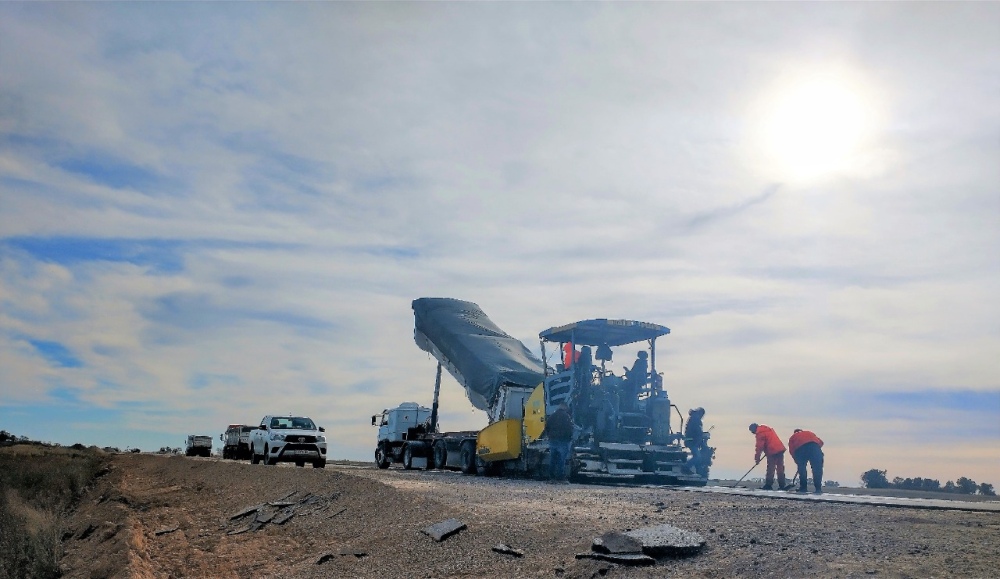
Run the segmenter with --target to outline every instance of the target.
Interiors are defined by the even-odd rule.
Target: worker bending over
[[[807,492],[806,464],[810,464],[815,491],[815,494],[822,494],[822,489],[824,454],[822,450],[823,441],[811,431],[796,428],[788,443],[788,449],[791,456],[796,463],[799,482],[798,492]]]
[[[751,423],[748,430],[756,435],[755,458],[755,464],[759,464],[762,454],[766,457],[767,465],[765,484],[761,490],[774,490],[773,486],[775,473],[777,474],[779,488],[784,489],[786,485],[784,462],[785,447],[776,433],[771,427],[761,424]]]

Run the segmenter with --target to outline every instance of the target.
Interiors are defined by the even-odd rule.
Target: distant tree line
[[[919,477],[911,478],[894,477],[891,481],[887,478],[887,470],[871,469],[861,475],[861,480],[864,486],[871,489],[887,488],[963,494],[978,494],[986,496],[997,496],[994,487],[991,483],[978,483],[967,477],[961,477],[953,481],[948,481],[942,486],[939,480]]]

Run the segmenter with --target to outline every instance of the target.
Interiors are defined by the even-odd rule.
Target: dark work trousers
[[[785,474],[784,459],[785,450],[776,453],[766,455],[766,470],[765,489],[773,489],[774,475],[777,474],[779,489],[784,487],[786,482]]]
[[[570,440],[550,440],[549,444],[550,460],[550,479],[562,481],[567,479],[566,467],[566,463],[569,457],[571,442]]]
[[[807,480],[806,467],[807,463],[810,464],[815,491],[821,491],[823,477],[823,471],[824,455],[820,446],[814,442],[808,442],[797,449],[794,458],[796,463],[799,480],[799,490],[803,491],[807,490]]]

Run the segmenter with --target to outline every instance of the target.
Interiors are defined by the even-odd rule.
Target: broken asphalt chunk
[[[700,534],[682,529],[666,524],[656,526],[647,527],[629,531],[624,534],[640,541],[642,545],[642,552],[653,557],[678,556],[685,556],[697,553],[705,546],[706,541]]]
[[[264,506],[261,504],[246,508],[230,516],[228,520],[234,520],[248,515],[257,512]]]
[[[276,525],[282,525],[293,517],[295,513],[293,509],[286,509],[273,518],[271,522]]]
[[[432,525],[422,530],[423,533],[429,536],[439,543],[454,534],[468,527],[459,520],[452,518]]]
[[[321,565],[332,559],[335,556],[331,553],[327,552],[320,555],[315,562],[316,565]]]
[[[641,540],[620,532],[614,531],[606,533],[600,537],[594,539],[592,546],[592,550],[596,552],[616,554],[639,553],[643,553],[643,544]]]
[[[606,561],[624,565],[630,565],[641,566],[652,565],[657,562],[653,557],[640,553],[602,553],[590,551],[592,552],[575,554],[576,559],[593,559]]]
[[[522,550],[516,549],[505,544],[501,543],[492,547],[493,551],[501,554],[505,554],[512,555],[516,557],[523,557],[524,553]]]

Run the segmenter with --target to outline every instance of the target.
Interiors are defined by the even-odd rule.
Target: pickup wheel
[[[388,468],[390,464],[390,460],[384,446],[380,444],[376,449],[375,454],[375,458],[376,466],[380,469],[384,469]]]
[[[412,449],[409,444],[404,447],[403,458],[403,465],[404,469],[409,470],[413,469],[412,462],[413,458],[412,453]]]
[[[270,455],[269,448],[267,444],[265,444],[263,452],[264,452],[263,458],[263,462],[265,466],[271,466],[276,463],[271,460]]]
[[[260,463],[260,455],[257,455],[254,451],[254,449],[252,445],[250,448],[250,457],[251,463],[255,465]]]
[[[477,474],[475,447],[475,442],[468,441],[461,444],[461,472],[464,474],[469,474],[473,475]]]
[[[296,461],[295,463],[296,467],[303,467],[305,466],[305,462],[303,461]]]
[[[314,469],[315,468],[325,468],[326,464],[326,460],[319,460],[312,463]]]

